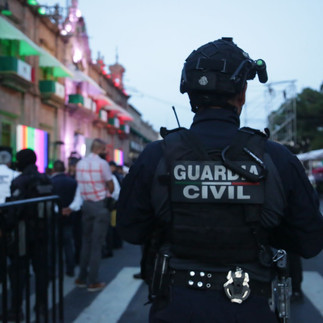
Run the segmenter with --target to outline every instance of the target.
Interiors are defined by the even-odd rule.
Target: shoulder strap
[[[210,158],[208,152],[204,147],[204,146],[197,136],[189,130],[185,128],[181,128],[179,131],[174,132],[164,138],[163,144],[163,148],[164,152],[167,162],[174,160],[174,156],[176,156],[176,159],[193,158],[196,160],[209,160]],[[179,145],[179,141],[185,144],[183,145]]]
[[[264,151],[265,147],[265,143],[268,138],[266,134],[258,130],[246,127],[240,129],[234,138],[231,144],[225,148],[222,152],[222,158],[224,165],[253,182],[256,182],[265,178],[267,173],[266,167],[263,161]],[[260,167],[261,171],[259,175],[254,174],[245,169],[241,168],[239,160],[250,161],[256,162]]]

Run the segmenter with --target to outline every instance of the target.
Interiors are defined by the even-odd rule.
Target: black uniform
[[[28,248],[29,255],[37,281],[36,285],[37,295],[40,311],[45,311],[47,292],[47,285],[48,281],[46,275],[46,271],[44,268],[48,267],[47,254],[48,256],[47,243],[46,245],[48,231],[42,219],[36,222],[33,220],[37,215],[37,209],[32,205],[18,211],[21,215],[25,222],[27,218],[33,219],[29,221],[29,245],[26,247],[24,238],[20,238],[20,243],[23,244],[23,250],[19,256],[12,255],[11,259],[10,274],[12,289],[12,306],[13,312],[21,308],[23,297],[23,291],[25,287],[25,282],[28,268],[26,266],[26,249]],[[40,196],[36,191],[36,184],[44,185],[49,192],[52,192],[52,184],[46,174],[39,174],[36,164],[30,164],[23,168],[23,172],[11,182],[11,198],[14,200],[19,200],[38,197]],[[19,285],[16,278],[17,271],[19,276]],[[46,194],[51,196],[51,193]]]
[[[269,154],[274,165],[279,175],[282,192],[265,192],[265,201],[262,212],[262,226],[267,226],[269,234],[268,241],[277,248],[283,248],[288,251],[292,251],[306,258],[315,256],[323,247],[323,219],[319,210],[319,200],[307,178],[303,168],[297,158],[281,145],[268,140],[265,145],[265,153]],[[119,199],[118,210],[118,226],[123,238],[130,243],[139,244],[145,244],[151,237],[159,217],[165,216],[160,205],[167,204],[170,200],[168,189],[164,190],[166,194],[156,197],[156,174],[160,160],[164,157],[162,140],[148,145],[137,161],[131,168],[124,181]],[[269,310],[266,295],[251,293],[250,297],[241,304],[235,304],[230,302],[222,290],[197,290],[175,285],[171,287],[170,304],[161,309],[154,303],[152,310],[151,321],[163,320],[169,322],[272,322],[276,320],[274,314]],[[213,150],[222,150],[229,145],[237,134],[239,126],[239,118],[235,112],[224,109],[207,109],[196,114],[190,130],[200,140],[204,147]],[[267,282],[266,268],[255,264],[243,267],[251,275],[251,281]],[[212,261],[204,270],[227,272],[230,268],[219,263],[217,267]],[[193,267],[195,259],[188,259],[186,268],[202,270],[201,266],[205,265],[201,259],[195,261],[200,265]],[[184,269],[183,260],[183,256],[179,261]],[[281,201],[277,201],[277,197],[282,196]]]
[[[319,202],[298,159],[282,146],[269,140],[265,134],[250,128],[239,129],[239,117],[245,98],[247,80],[252,80],[257,75],[260,83],[266,83],[268,79],[265,62],[261,59],[253,60],[228,37],[204,45],[193,51],[186,60],[182,71],[180,92],[188,94],[192,110],[196,115],[190,130],[182,129],[171,132],[162,131],[164,140],[148,145],[125,179],[120,193],[118,213],[118,226],[125,240],[132,243],[145,245],[142,264],[142,274],[150,286],[150,294],[153,304],[150,313],[150,322],[275,322],[276,318],[268,303],[271,282],[274,277],[275,259],[278,263],[280,279],[282,275],[282,249],[307,257],[314,257],[323,247],[323,219],[319,211]],[[279,309],[279,317],[286,317],[287,311]],[[155,268],[152,261],[156,253],[157,259]]]

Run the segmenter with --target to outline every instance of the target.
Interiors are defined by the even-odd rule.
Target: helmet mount
[[[182,72],[180,88],[181,93],[187,92],[190,98],[193,113],[197,111],[197,106],[200,105],[208,106],[213,105],[225,106],[227,99],[243,91],[247,80],[253,80],[257,73],[260,83],[266,83],[268,79],[265,62],[261,59],[256,60],[252,60],[249,55],[232,42],[232,38],[223,38],[204,45],[191,53],[186,60]]]

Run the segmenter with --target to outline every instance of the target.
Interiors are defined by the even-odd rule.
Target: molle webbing
[[[194,259],[215,264],[225,264],[241,262],[249,262],[257,260],[259,249],[259,243],[256,234],[259,227],[261,204],[241,204],[221,203],[217,204],[210,202],[199,203],[189,202],[178,202],[172,201],[173,222],[172,227],[172,251],[177,258]],[[174,161],[209,161],[213,159],[198,138],[188,130],[181,130],[166,137],[164,141],[164,150],[166,163],[170,171]],[[241,130],[228,149],[226,157],[229,162],[229,166],[224,162],[224,166],[231,169],[231,163],[234,172],[238,161],[245,160],[253,162],[259,166],[259,162],[241,149],[245,147],[261,160],[263,156],[265,138],[256,139],[252,137],[263,137],[250,133],[249,128],[241,140]],[[252,180],[257,181],[254,175]],[[221,160],[219,156],[215,159]]]

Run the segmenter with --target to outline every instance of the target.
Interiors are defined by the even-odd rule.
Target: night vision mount
[[[261,59],[256,60],[252,60],[249,55],[232,42],[232,38],[223,38],[216,41],[208,43],[193,51],[186,60],[182,72],[180,88],[180,92],[192,94],[198,93],[209,94],[215,93],[227,95],[233,95],[242,91],[245,85],[246,81],[254,79],[257,73],[260,83],[266,83],[268,79],[265,61]]]

